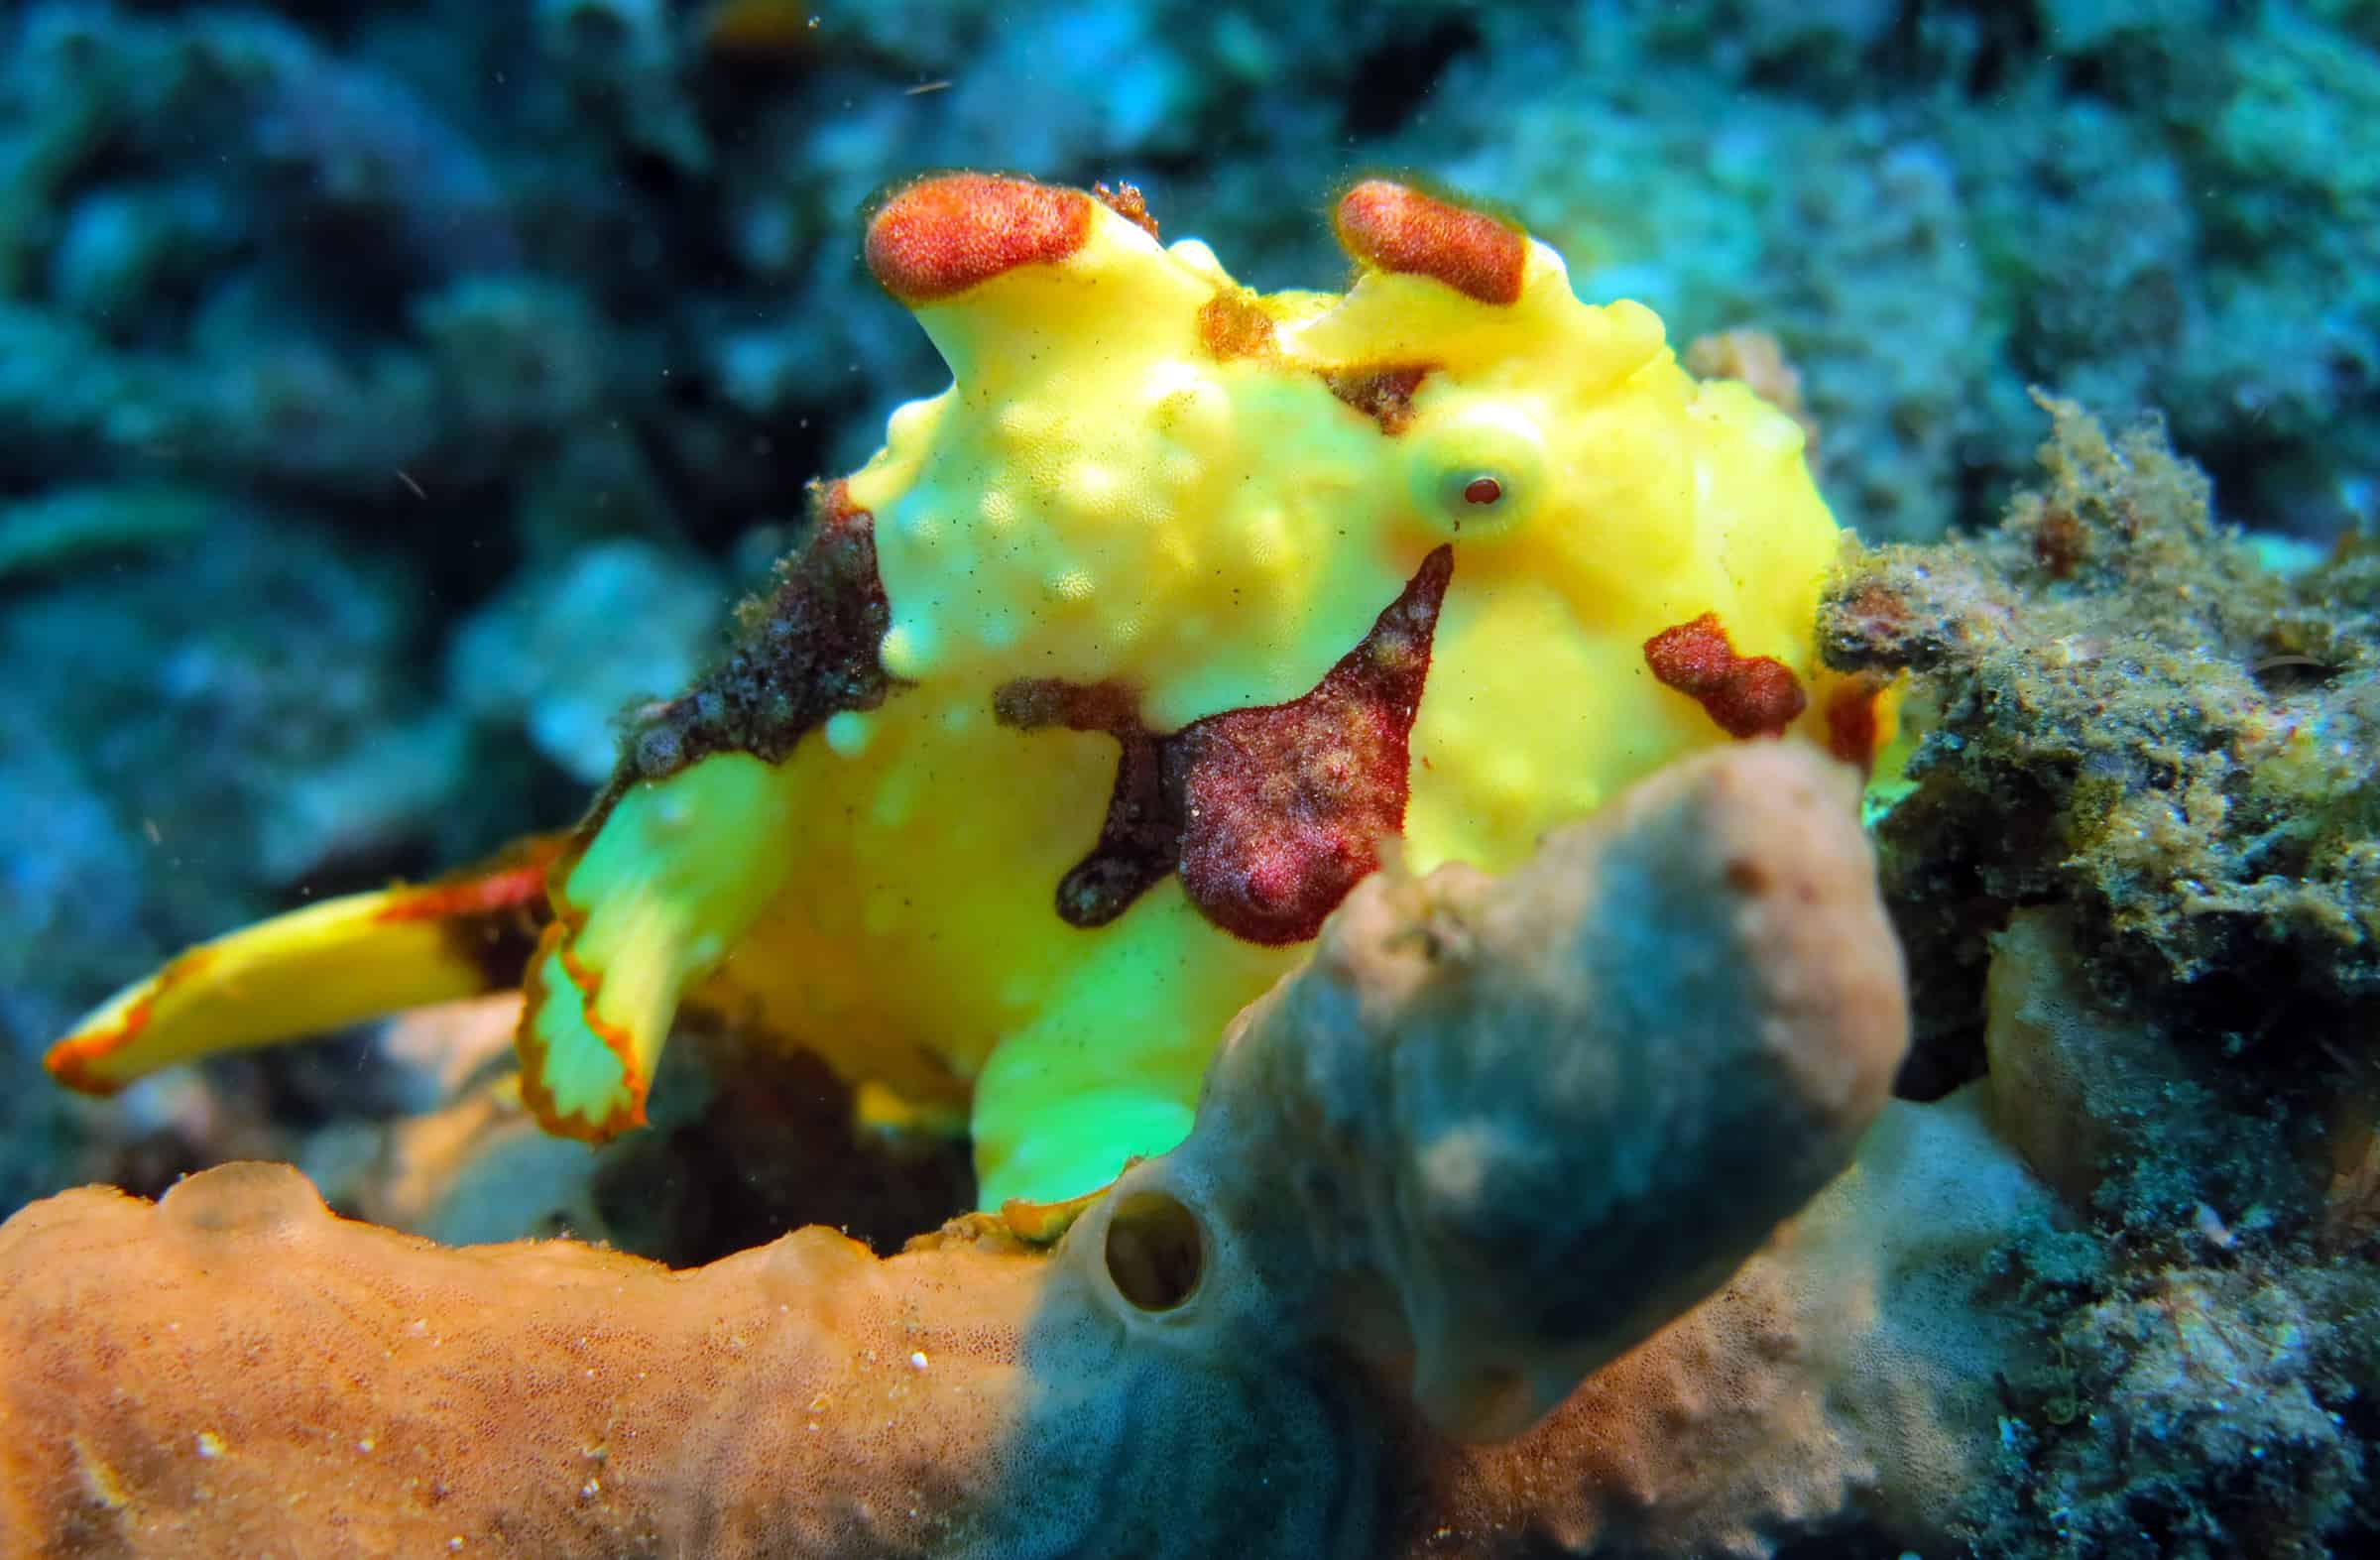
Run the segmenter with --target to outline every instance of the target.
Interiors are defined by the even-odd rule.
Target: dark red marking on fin
[[[1525,269],[1527,240],[1512,225],[1389,180],[1368,180],[1349,190],[1335,209],[1334,226],[1342,246],[1360,262],[1385,272],[1428,276],[1486,304],[1508,305],[1519,300]]]
[[[1092,851],[1061,880],[1057,893],[1057,912],[1069,925],[1086,928],[1107,924],[1176,868],[1182,827],[1178,806],[1166,797],[1159,738],[1141,726],[1136,688],[1115,680],[1083,685],[1055,679],[1016,679],[995,691],[995,715],[999,724],[1023,731],[1051,728],[1109,733],[1123,748],[1100,837]]]
[[[1093,201],[1085,192],[1003,176],[961,173],[928,177],[897,191],[871,217],[864,246],[868,265],[882,287],[904,303],[922,303],[950,297],[1020,266],[1061,261],[1080,249],[1091,229]]]
[[[1090,927],[1111,922],[1178,866],[1182,831],[1178,804],[1169,799],[1165,782],[1163,755],[1158,739],[1144,731],[1118,732],[1122,753],[1100,838],[1093,850],[1061,879],[1057,893],[1058,914],[1071,925]]]
[[[1354,885],[1378,866],[1377,840],[1401,831],[1408,790],[1409,738],[1427,676],[1437,618],[1453,565],[1451,546],[1436,548],[1365,638],[1306,694],[1287,703],[1222,712],[1161,738],[1140,726],[1130,689],[1116,683],[1077,685],[1027,678],[1003,686],[994,701],[1000,722],[1024,731],[1052,726],[1110,732],[1123,747],[1099,843],[1061,882],[1055,907],[1068,924],[1090,927],[1109,923],[1169,873],[1179,872],[1190,900],[1215,924],[1248,941],[1273,946],[1310,939]]]
[[[1430,664],[1436,622],[1454,561],[1450,545],[1433,549],[1397,599],[1380,613],[1368,634],[1307,695],[1284,704],[1231,711],[1193,723],[1167,743],[1167,771],[1177,774],[1189,823],[1182,842],[1181,872],[1189,897],[1212,921],[1246,940],[1271,946],[1310,939],[1350,890],[1378,866],[1377,839],[1401,832],[1408,792],[1409,739]]]
[[[376,918],[385,921],[425,920],[439,922],[442,937],[456,956],[478,967],[490,992],[520,986],[542,929],[552,916],[545,884],[552,864],[566,844],[564,836],[537,836],[519,842],[493,860],[414,888],[398,890]]]
[[[1697,619],[1665,630],[1644,642],[1643,653],[1647,665],[1659,681],[1697,700],[1717,725],[1732,737],[1780,736],[1807,707],[1807,695],[1792,669],[1771,657],[1737,657],[1717,613],[1707,613]]]
[[[559,842],[537,841],[543,848],[531,859],[491,871],[454,874],[421,886],[397,890],[389,905],[379,911],[376,918],[383,921],[438,920],[502,912],[543,901],[545,873]]]

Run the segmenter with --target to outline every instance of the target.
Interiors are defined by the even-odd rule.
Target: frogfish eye
[[[1476,540],[1508,533],[1536,508],[1544,486],[1544,442],[1534,423],[1517,410],[1482,400],[1469,405],[1439,409],[1411,429],[1409,480],[1412,501],[1425,524],[1449,537]]]

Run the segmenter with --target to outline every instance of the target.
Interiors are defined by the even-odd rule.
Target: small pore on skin
[[[1721,729],[1736,739],[1781,736],[1807,707],[1808,696],[1792,669],[1771,657],[1737,657],[1716,612],[1665,630],[1644,642],[1643,653],[1648,667],[1663,684],[1694,698]]]

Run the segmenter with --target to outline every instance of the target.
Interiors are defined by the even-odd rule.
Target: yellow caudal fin
[[[554,871],[555,919],[538,945],[525,982],[528,999],[520,1038],[523,1098],[549,1132],[599,1141],[643,1123],[646,1097],[680,998],[730,952],[779,889],[785,871],[781,834],[791,816],[784,775],[746,753],[714,754],[663,780],[627,787]]]
[[[156,1070],[208,1055],[277,1043],[414,1007],[516,985],[537,927],[545,918],[545,873],[561,842],[540,837],[518,845],[490,863],[433,882],[342,897],[287,913],[192,948],[99,1006],[48,1053],[47,1067],[60,1082],[86,1093],[109,1093]]]

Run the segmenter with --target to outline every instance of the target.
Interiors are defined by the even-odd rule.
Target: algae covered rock
[[[1978,1020],[1984,937],[2023,903],[2071,903],[2081,944],[2099,979],[2147,1006],[2187,1012],[2197,1032],[2298,1048],[2319,1039],[2368,1048],[2380,986],[2380,777],[2369,757],[2380,743],[2380,554],[2350,538],[2317,565],[2285,573],[2212,516],[2208,483],[2147,424],[2113,441],[2074,404],[2050,401],[2056,435],[2043,453],[2048,481],[2018,497],[1996,533],[1933,548],[1881,548],[1858,557],[1832,586],[1821,626],[1824,654],[1841,669],[1911,670],[1931,711],[1908,773],[1916,787],[1879,826],[1892,898],[1913,958],[1933,974],[1920,1020],[1921,1041],[1962,1049]]]

